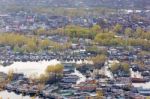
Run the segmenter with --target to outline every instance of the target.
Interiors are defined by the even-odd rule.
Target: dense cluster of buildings
[[[1,21],[1,31],[10,32],[15,31],[19,31],[26,32],[35,30],[39,28],[47,29],[52,28],[58,28],[63,26],[67,24],[68,23],[68,19],[67,21],[66,17],[60,16],[50,16],[50,17],[43,15],[34,14],[30,12],[25,12],[21,11],[17,13],[13,13],[5,15],[0,15]]]
[[[149,52],[150,48],[145,49],[141,46],[113,46],[113,44],[110,46],[101,46],[94,42],[90,39],[82,38],[72,38],[65,35],[54,34],[48,35],[43,33],[43,35],[36,35],[38,39],[42,40],[46,39],[63,45],[71,39],[71,46],[64,50],[58,51],[54,49],[49,51],[48,49],[36,52],[24,52],[14,51],[14,46],[2,44],[0,46],[0,65],[7,67],[16,62],[28,62],[49,61],[55,59],[63,64],[64,67],[62,73],[50,73],[50,78],[46,79],[44,83],[43,82],[41,87],[41,81],[38,79],[31,79],[26,77],[26,75],[19,73],[6,74],[0,71],[0,82],[5,84],[0,86],[0,90],[6,90],[9,92],[13,92],[17,94],[21,94],[31,96],[36,96],[41,98],[56,99],[121,99],[144,99],[150,95],[150,54]],[[104,14],[99,16],[76,16],[72,17],[68,16],[59,16],[55,15],[34,13],[31,11],[23,11],[18,11],[0,15],[0,33],[14,33],[12,32],[24,33],[25,36],[34,36],[34,30],[42,29],[47,30],[62,28],[65,30],[65,26],[70,25],[76,25],[84,27],[89,28],[96,24],[101,26],[103,30],[108,29],[112,29],[117,23],[123,26],[122,30],[123,30],[129,27],[133,30],[137,30],[137,27],[141,27],[145,32],[150,30],[150,10],[141,11],[143,10],[130,11],[125,11],[119,10],[118,13],[112,13],[109,15]],[[107,56],[103,63],[98,63],[102,60],[96,59],[97,63],[92,62],[92,59],[101,55]],[[30,2],[30,0],[23,0],[17,3]],[[84,4],[84,0],[82,2],[78,2],[76,6]],[[45,4],[46,0],[43,1],[39,0],[40,4]],[[56,5],[55,4],[52,6],[61,6],[55,1]],[[64,0],[59,0],[59,3],[64,3]],[[123,1],[117,0],[115,5],[118,5],[117,2],[122,2]],[[11,77],[11,79],[8,83],[8,77]],[[79,60],[81,64],[76,64]],[[32,33],[32,35],[27,35],[28,33]],[[90,1],[94,4],[93,2],[98,0]],[[104,0],[100,2],[108,2]],[[122,3],[118,6],[123,6]],[[127,2],[130,0],[124,0]],[[64,4],[63,6],[68,6]],[[6,2],[5,0],[2,2]],[[50,2],[54,2],[53,0]],[[110,2],[110,0],[107,1]]]
[[[1,14],[0,17],[0,31],[3,32],[12,32],[16,31],[21,32],[27,32],[35,30],[39,28],[48,29],[56,29],[61,27],[65,27],[67,25],[72,24],[79,25],[85,27],[90,27],[96,24],[98,24],[103,27],[106,28],[110,27],[118,23],[124,26],[125,27],[129,27],[133,29],[134,29],[137,27],[141,27],[147,30],[148,29],[150,28],[149,20],[150,18],[150,11],[142,11],[134,13],[130,13],[120,12],[120,14],[104,15],[98,16],[100,17],[88,16],[89,15],[82,17],[75,16],[77,17],[59,16],[53,16],[46,14],[41,14],[33,13],[30,11],[18,11],[20,12],[16,12],[5,14]],[[138,19],[136,18],[139,17]],[[135,17],[136,16],[138,17]],[[139,21],[136,21],[137,20]]]
[[[56,99],[83,99],[92,97],[94,98],[99,97],[104,98],[108,98],[121,99],[119,98],[126,99],[144,99],[145,97],[150,96],[150,90],[149,86],[144,86],[144,84],[145,84],[150,82],[150,67],[149,69],[150,63],[150,56],[149,54],[145,54],[141,55],[142,48],[137,46],[138,47],[129,47],[130,51],[123,47],[106,47],[107,51],[108,58],[105,62],[104,66],[101,66],[101,69],[97,70],[92,64],[84,64],[80,66],[82,67],[76,65],[75,62],[67,60],[62,62],[63,66],[64,64],[63,77],[61,78],[55,78],[48,80],[42,89],[40,89],[38,81],[33,82],[22,74],[13,74],[15,75],[12,82],[7,84],[5,87],[6,90],[15,92],[17,94],[21,94],[33,96],[37,96],[45,98]],[[129,64],[129,68],[128,68],[130,72],[128,73],[124,71],[120,68],[115,72],[112,73],[111,68],[110,70],[112,62],[126,62]],[[0,73],[1,81],[3,81],[7,79],[7,75],[3,73]],[[139,86],[135,86],[139,84],[143,84],[143,85]],[[135,63],[141,61],[142,65],[139,63]],[[96,75],[95,72],[99,72]],[[68,57],[68,59],[72,59],[70,58]],[[89,54],[84,54],[87,55]]]

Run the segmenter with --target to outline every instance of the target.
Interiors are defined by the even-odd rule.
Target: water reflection
[[[20,95],[13,93],[15,92],[2,91],[0,93],[0,98],[5,99],[32,99],[32,97],[28,96],[23,96],[21,93]],[[35,99],[41,99],[37,97],[36,97]]]

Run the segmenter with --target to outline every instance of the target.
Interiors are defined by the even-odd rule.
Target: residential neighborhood
[[[0,3],[0,84],[0,99],[150,99],[150,8],[149,6],[150,2],[147,0],[92,0],[19,0],[1,0]]]

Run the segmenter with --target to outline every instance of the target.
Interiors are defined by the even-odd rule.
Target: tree
[[[115,35],[112,33],[100,33],[96,35],[94,41],[98,43],[100,45],[104,45],[105,46],[110,45],[114,45],[115,43],[115,45],[119,42],[117,41],[116,40]]]
[[[120,63],[113,63],[110,68],[110,69],[112,72],[116,72],[119,68],[120,67]]]
[[[125,73],[129,73],[130,72],[129,69],[129,64],[125,62],[120,62],[122,63],[113,63],[110,68],[110,70],[114,73],[115,73],[119,70],[125,72]]]
[[[133,35],[132,33],[132,29],[130,28],[126,28],[125,31],[125,36],[129,37]]]
[[[36,99],[35,96],[32,96],[31,99]]]
[[[64,35],[65,33],[65,28],[59,28],[55,31],[60,35]]]
[[[121,32],[122,29],[122,25],[121,25],[117,23],[114,27],[114,32],[118,33]]]
[[[150,96],[146,96],[146,98],[144,99],[150,99]]]
[[[65,29],[66,35],[70,36],[72,38],[76,37],[79,38],[89,38],[93,39],[96,34],[100,29],[100,27],[98,25],[94,27],[91,29],[79,26],[73,25],[69,25],[65,27]]]
[[[96,68],[101,68],[104,64],[107,58],[105,55],[98,55],[95,57],[93,57],[89,60],[92,60],[93,63]]]
[[[150,31],[145,31],[147,32],[144,32],[142,36],[144,40],[145,39],[150,40]]]
[[[101,32],[101,27],[98,25],[93,25],[93,27],[91,29],[92,33],[97,33]]]
[[[136,37],[140,37],[144,31],[143,30],[141,27],[137,27],[135,33],[136,31],[135,35],[136,33]]]
[[[94,46],[87,47],[87,49],[85,50],[92,52],[97,52],[98,53],[100,51],[96,45],[92,45]]]
[[[38,50],[37,43],[37,39],[33,38],[31,40],[30,38],[27,42],[26,46],[26,50],[29,52],[36,52]]]
[[[8,72],[8,79],[10,82],[13,78],[14,74],[14,70],[12,69],[11,68]]]
[[[55,79],[55,81],[62,77],[63,73],[64,66],[62,64],[58,64],[56,65],[49,65],[46,69],[45,71],[47,75],[49,75],[50,78]]]
[[[122,62],[121,64],[122,68],[125,72],[129,72],[129,68],[130,68],[128,63],[126,62]]]
[[[45,29],[43,28],[39,28],[38,30],[37,28],[36,34],[39,35],[46,34],[47,33]]]
[[[96,96],[97,98],[95,99],[103,99],[103,92],[101,91],[97,91],[96,93],[97,95]]]
[[[40,47],[41,49],[45,49],[48,48],[49,44],[50,46],[50,41],[47,39],[43,40],[39,42],[40,43]]]
[[[40,83],[44,83],[43,84],[49,79],[49,75],[45,74],[41,74],[38,79],[40,82]]]
[[[14,52],[21,52],[21,48],[17,46],[14,46],[14,50],[13,48]]]
[[[61,64],[56,64],[58,65],[49,65],[46,69],[46,73],[49,73],[47,74],[52,73],[57,74],[58,73],[62,73],[64,68],[65,67]]]

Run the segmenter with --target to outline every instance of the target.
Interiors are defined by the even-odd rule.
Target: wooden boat
[[[146,79],[142,78],[131,78],[132,83],[145,83],[146,81]]]

